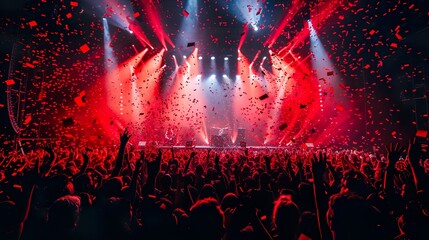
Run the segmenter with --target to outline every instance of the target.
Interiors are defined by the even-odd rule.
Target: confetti
[[[426,138],[427,136],[428,131],[424,130],[417,130],[416,135],[416,137]]]
[[[38,25],[36,21],[32,20],[34,21],[31,21],[28,23],[30,27],[31,28],[32,28]]]
[[[267,99],[269,97],[268,94],[264,93],[266,94],[264,94],[258,98],[260,99],[258,100],[262,100],[260,101]]]
[[[88,45],[86,44],[85,44],[81,46],[80,49],[82,53],[85,53],[89,51],[90,49]]]
[[[74,125],[75,122],[74,122],[73,118],[69,117],[70,118],[66,118],[62,120],[63,126],[65,127],[69,127],[73,125]]]
[[[186,10],[182,10],[183,15],[186,17],[190,16],[189,15],[189,14]]]
[[[9,86],[16,84],[15,83],[15,81],[13,79],[9,79],[5,81],[6,85]]]
[[[279,130],[282,131],[284,130],[288,127],[287,123],[284,123],[279,126]]]

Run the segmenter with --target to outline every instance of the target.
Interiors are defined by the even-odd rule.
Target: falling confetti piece
[[[264,94],[258,98],[260,99],[258,100],[262,100],[260,101],[267,99],[269,97],[268,94]]]
[[[286,129],[288,125],[286,124],[288,123],[284,123],[279,126],[279,130],[282,131]]]
[[[189,15],[189,14],[186,10],[182,10],[183,15],[186,17],[190,16]]]
[[[85,53],[89,51],[90,49],[88,45],[86,44],[85,44],[81,46],[80,49],[82,53]]]
[[[6,85],[9,86],[16,84],[15,83],[15,81],[13,79],[9,79],[5,81]]]
[[[428,131],[424,130],[417,130],[416,135],[416,137],[426,138],[427,136]]]
[[[30,27],[31,28],[32,28],[38,25],[36,21],[32,20],[34,21],[31,21],[28,23]]]

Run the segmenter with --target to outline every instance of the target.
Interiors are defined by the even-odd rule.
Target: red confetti
[[[140,16],[140,13],[139,12],[135,12],[133,16],[135,17],[133,18],[136,18]]]
[[[25,124],[23,125],[27,125],[31,122],[32,118],[30,114],[29,116],[27,116],[23,123]]]
[[[189,15],[189,13],[185,10],[182,11],[182,12],[185,17],[188,17]]]
[[[417,130],[416,135],[416,137],[419,137],[426,138],[427,136],[428,131],[424,130]]]
[[[391,43],[391,45],[390,46],[394,48],[397,48],[397,43]]]
[[[69,138],[73,138],[73,135],[69,134],[65,134],[64,137]]]
[[[374,35],[375,34],[375,30],[371,30],[369,33],[370,35]]]
[[[28,23],[30,27],[31,28],[37,26],[37,22],[33,20],[34,21],[31,21]]]
[[[15,81],[11,79],[9,79],[5,81],[6,85],[11,86],[9,85],[14,85],[15,83]]]
[[[79,6],[78,5],[78,2],[71,1],[70,4],[70,6],[75,7]]]
[[[83,53],[85,53],[89,51],[90,49],[87,44],[85,44],[81,46],[80,49],[82,52]]]
[[[337,105],[336,108],[336,110],[340,111],[344,111],[345,109],[343,106],[339,105]]]
[[[70,19],[72,16],[72,14],[71,13],[67,13],[66,16],[66,17]]]
[[[398,33],[396,33],[395,36],[398,40],[402,40],[403,39],[401,35]]]
[[[26,67],[33,68],[34,70],[35,66],[34,65],[30,63],[26,63]]]

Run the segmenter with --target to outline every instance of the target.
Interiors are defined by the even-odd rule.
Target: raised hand
[[[83,151],[84,150],[79,150],[79,152],[82,156],[84,160],[84,161],[88,161],[89,160],[88,151],[87,150]]]
[[[271,163],[272,157],[274,156],[270,155],[264,155],[263,157],[266,163]]]
[[[45,144],[43,145],[42,146],[43,150],[46,151],[49,155],[49,157],[47,161],[41,162],[40,167],[40,173],[43,176],[47,175],[49,172],[55,159],[55,154],[51,145],[49,144]]]
[[[131,135],[126,128],[122,134],[120,134],[120,139],[121,145],[125,145],[128,141],[130,139]]]
[[[398,143],[395,144],[391,144],[388,146],[386,146],[387,156],[388,163],[387,167],[390,169],[392,169],[394,168],[396,163],[399,159],[405,148]]]
[[[158,149],[158,155],[156,157],[155,161],[147,162],[147,166],[148,174],[155,176],[157,175],[160,170],[160,166],[162,158],[162,153],[161,149]]]
[[[53,149],[51,145],[52,144],[43,144],[42,147],[43,151],[44,150],[52,156],[54,153]]]
[[[316,180],[316,178],[319,179],[322,177],[324,172],[325,172],[327,164],[327,157],[326,152],[322,154],[321,150],[320,152],[319,150],[319,158],[314,152],[312,162],[312,171],[314,179]]]
[[[404,151],[404,147],[397,143],[395,144],[391,144],[388,146],[386,146],[388,164],[387,165],[386,173],[384,176],[384,182],[383,187],[386,194],[391,194],[393,191],[394,186],[393,181],[393,176],[395,168],[395,166],[400,157],[402,152]]]
[[[79,152],[82,156],[84,160],[83,164],[80,171],[75,175],[73,176],[74,178],[81,175],[81,174],[85,173],[88,168],[89,162],[88,150],[87,147],[85,151],[81,150],[79,150]]]

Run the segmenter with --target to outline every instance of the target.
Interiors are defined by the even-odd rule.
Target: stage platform
[[[268,150],[272,150],[277,149],[275,150],[284,149],[293,149],[293,147],[291,146],[281,146],[277,147],[273,146],[248,146],[244,147],[238,146],[232,146],[220,147],[204,145],[188,146],[180,145],[168,146],[162,145],[160,146],[152,146],[154,147],[162,149],[172,149],[170,148],[177,149],[200,149],[205,150],[203,149],[209,150],[207,149],[218,150],[240,150],[249,149]]]

